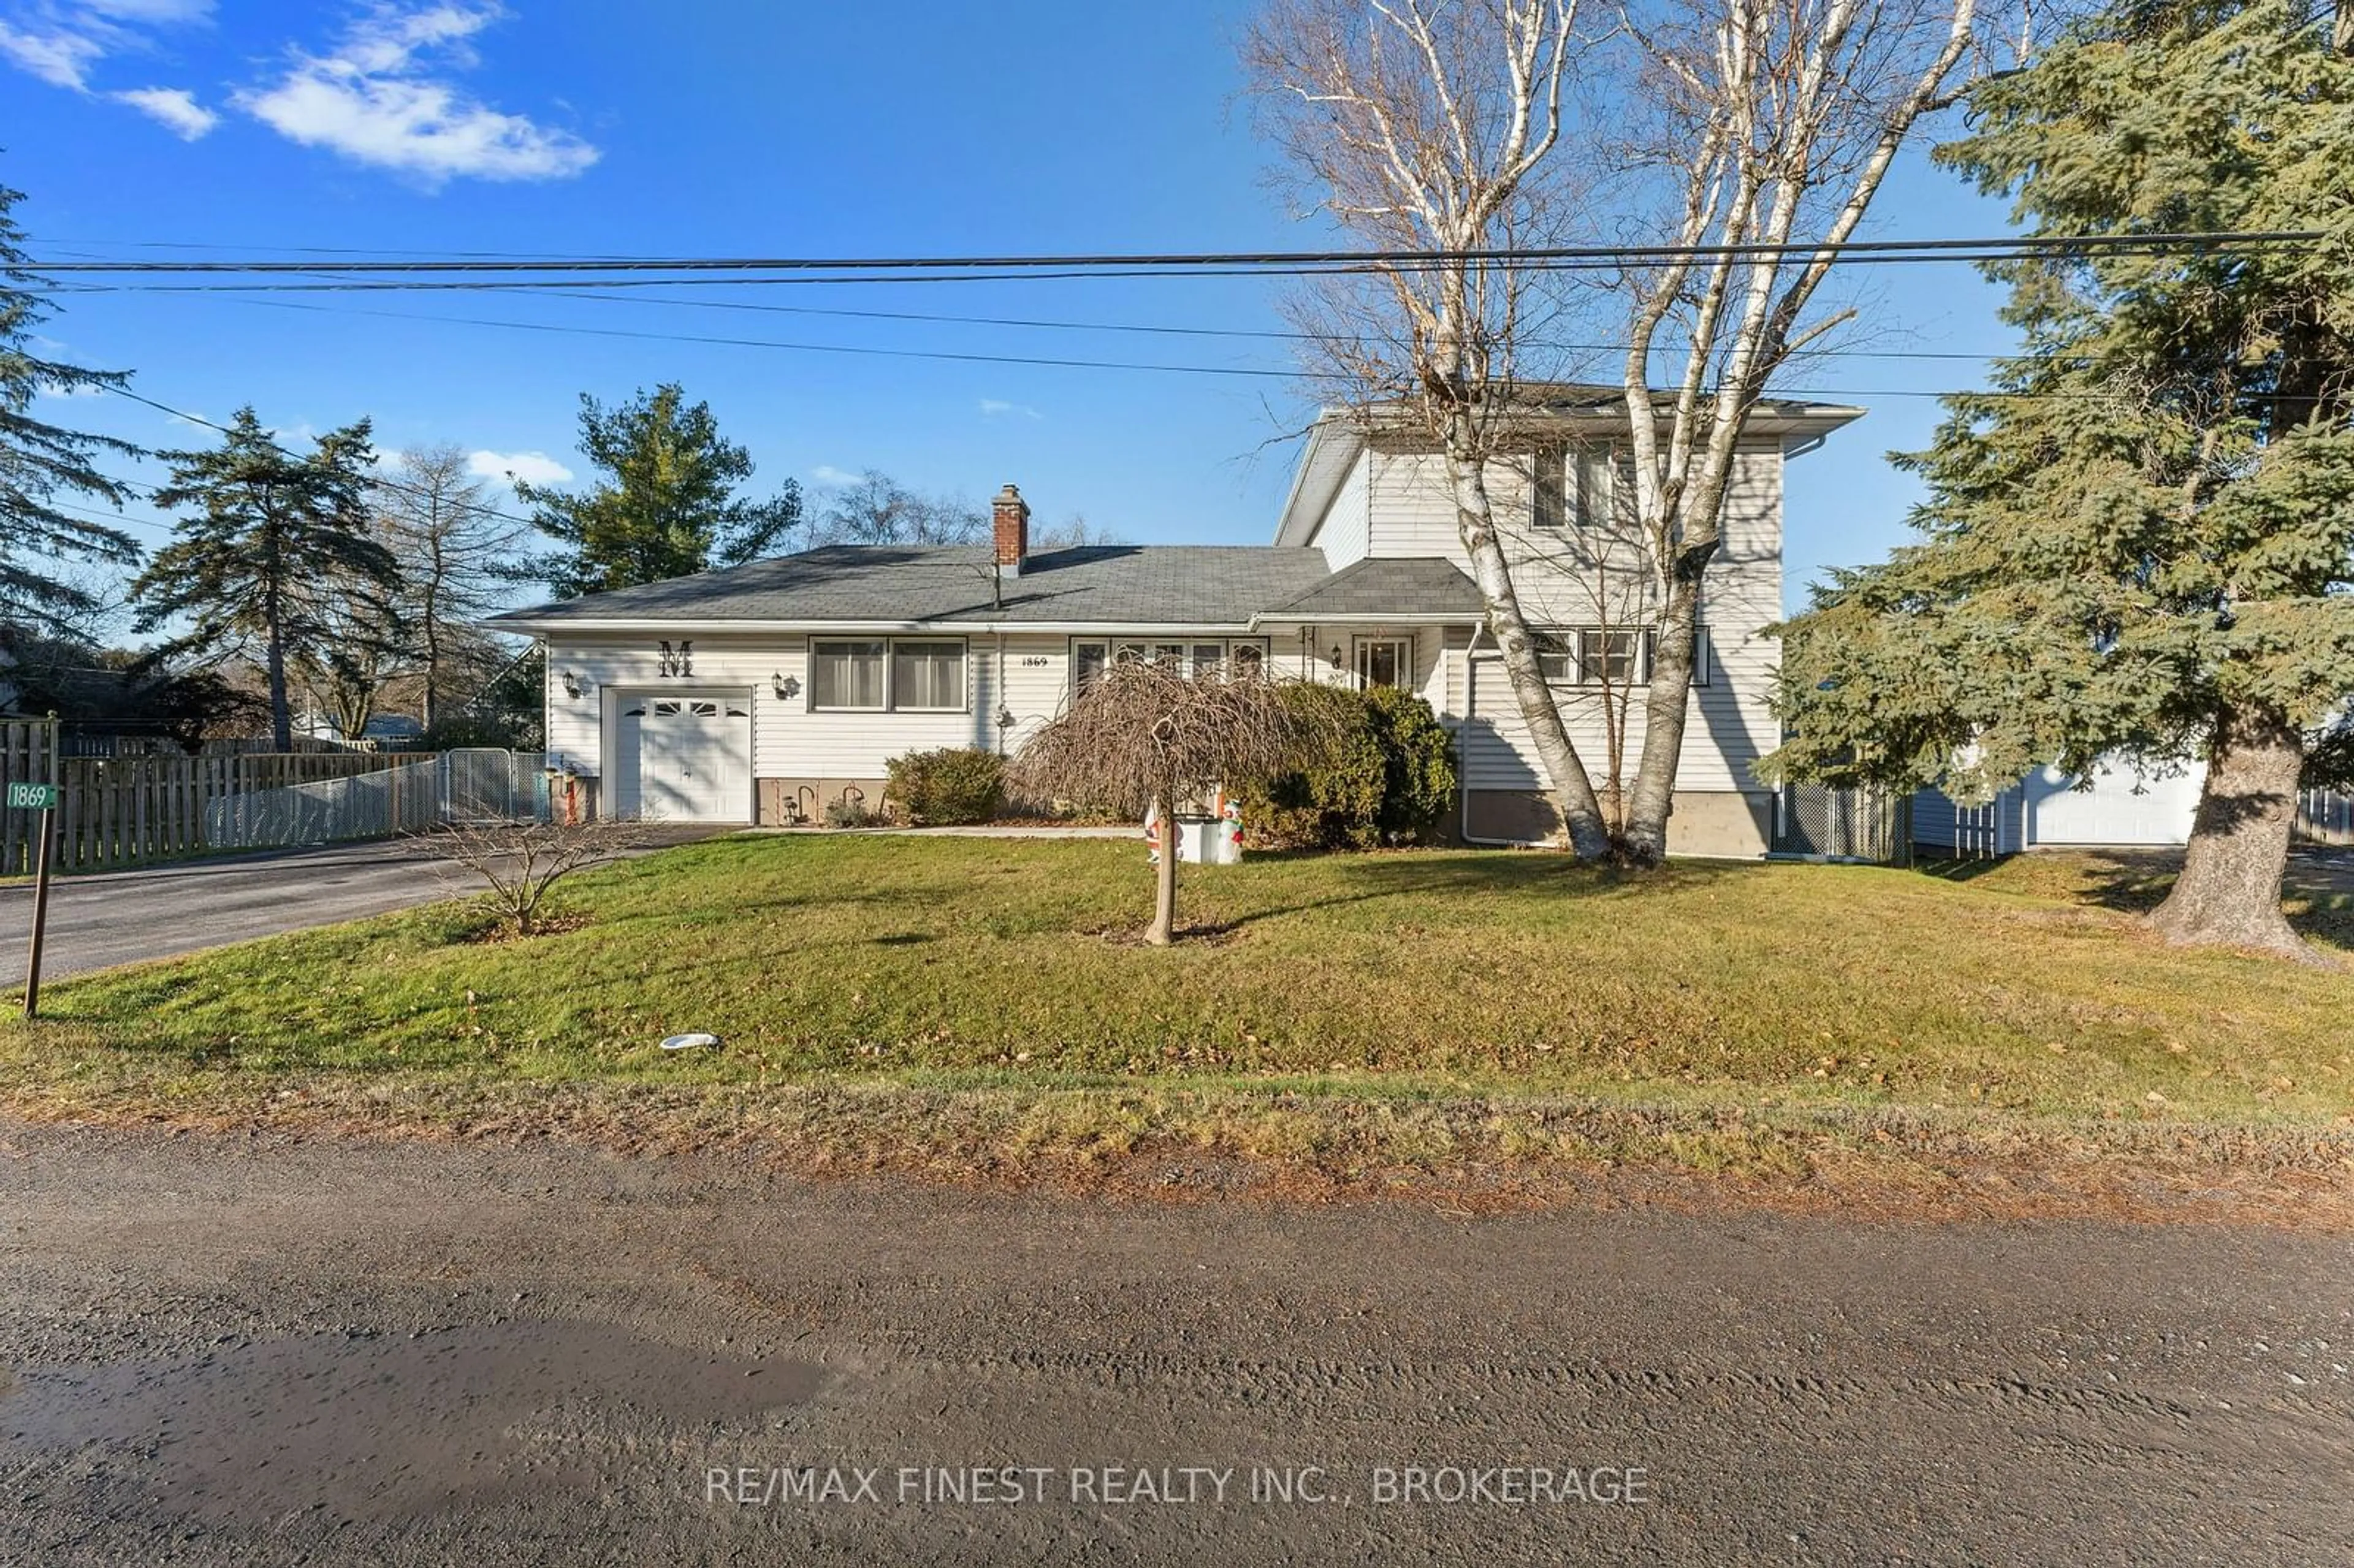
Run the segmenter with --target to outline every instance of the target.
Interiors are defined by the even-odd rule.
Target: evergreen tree
[[[119,508],[130,492],[94,468],[92,459],[102,453],[135,458],[140,449],[118,440],[70,430],[34,417],[34,399],[43,391],[69,394],[125,386],[127,373],[90,371],[41,356],[33,328],[51,314],[30,290],[37,281],[23,270],[22,233],[10,216],[22,193],[0,186],[0,620],[22,621],[55,631],[63,619],[89,611],[98,604],[86,587],[52,570],[46,563],[74,559],[129,567],[141,554],[129,535],[59,501],[59,496],[78,496]]]
[[[2354,692],[2354,27],[2280,0],[2155,0],[2117,5],[2073,30],[2028,69],[1987,81],[1972,93],[1973,133],[1936,154],[1987,191],[2009,193],[2034,234],[2120,236],[2320,231],[2321,242],[2170,244],[2005,260],[1988,270],[2012,290],[2005,315],[2024,339],[1989,392],[1953,397],[1931,450],[1904,459],[1931,492],[1913,520],[1925,536],[1876,567],[1840,574],[1785,630],[1783,773],[1838,781],[1933,782],[1976,800],[2047,763],[2081,775],[2106,755],[2138,760],[2203,757],[2208,769],[2182,874],[2153,920],[2168,937],[2309,954],[2280,913],[2279,895],[2299,782],[2346,748],[2324,738]]]
[[[239,656],[257,658],[267,676],[273,738],[280,750],[292,748],[289,668],[322,670],[367,655],[347,641],[355,618],[353,596],[389,599],[400,583],[398,563],[372,534],[366,503],[374,459],[366,419],[321,437],[307,457],[288,452],[249,408],[239,410],[217,449],[163,453],[174,480],[154,493],[159,506],[196,508],[175,524],[175,537],[133,586],[139,631],[152,632],[176,622],[178,630],[153,656],[213,666]]]
[[[780,539],[801,521],[801,499],[798,483],[789,480],[776,496],[761,502],[740,497],[736,490],[755,470],[747,450],[721,437],[706,403],[685,406],[681,387],[673,382],[609,410],[588,394],[581,395],[580,449],[609,479],[583,496],[519,481],[516,494],[535,509],[535,525],[565,547],[535,568],[562,598],[659,581],[775,553]]]

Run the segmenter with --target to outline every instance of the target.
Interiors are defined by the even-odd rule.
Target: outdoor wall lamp
[[[1343,662],[1343,652],[1340,645],[1336,643],[1331,650],[1329,658],[1331,667],[1335,671],[1341,670]]]
[[[567,697],[577,699],[582,694],[583,687],[578,676],[573,672],[567,670],[560,673],[561,683]]]
[[[797,678],[779,673],[772,673],[772,688],[777,698],[780,700],[788,700],[796,695],[801,688]]]

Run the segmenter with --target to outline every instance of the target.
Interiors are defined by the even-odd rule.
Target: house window
[[[1205,676],[1223,671],[1234,675],[1263,673],[1266,666],[1267,648],[1263,640],[1202,641],[1188,642],[1145,642],[1080,639],[1072,642],[1071,669],[1074,690],[1084,686],[1110,664],[1150,661],[1191,676]]]
[[[1647,651],[1647,638],[1634,630],[1582,630],[1578,634],[1579,652],[1578,665],[1580,684],[1620,686],[1636,684],[1643,678],[1638,655]]]
[[[810,705],[811,710],[855,710],[876,711],[885,708],[885,643],[882,641],[815,641],[811,648]]]
[[[1408,686],[1411,676],[1411,644],[1404,639],[1358,639],[1356,649],[1357,681],[1361,688]]]
[[[901,641],[892,643],[891,705],[899,710],[961,710],[966,707],[965,646],[961,641]]]
[[[1577,448],[1574,460],[1575,481],[1575,524],[1582,532],[1624,527],[1635,520],[1636,485],[1632,454],[1619,447],[1596,446]]]
[[[1559,533],[1565,529],[1569,521],[1569,449],[1557,445],[1539,446],[1532,457],[1532,523],[1538,530]]]
[[[1600,628],[1574,628],[1534,634],[1541,672],[1548,683],[1586,687],[1642,685],[1650,681],[1657,639],[1654,631]],[[1709,632],[1696,628],[1692,683],[1696,686],[1709,685],[1712,661]]]

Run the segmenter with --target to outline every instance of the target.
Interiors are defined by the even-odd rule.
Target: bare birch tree
[[[1652,862],[1663,855],[1691,691],[1705,571],[1723,544],[1723,514],[1744,426],[1776,371],[1840,320],[1809,315],[1840,244],[1853,236],[1903,141],[1959,76],[1980,20],[1980,0],[1618,0],[1581,26],[1578,0],[1271,0],[1242,50],[1265,126],[1313,204],[1373,250],[1429,252],[1321,287],[1309,313],[1319,364],[1361,402],[1415,408],[1445,454],[1460,534],[1514,697],[1543,765],[1574,853]],[[1639,760],[1615,833],[1568,731],[1522,609],[1490,485],[1493,463],[1530,445],[1530,407],[1553,393],[1569,366],[1536,327],[1566,309],[1624,337],[1623,386],[1638,516],[1650,553],[1652,660]],[[1564,303],[1563,275],[1525,253],[1575,239],[1590,246],[1654,246],[1650,264],[1622,268],[1581,307]]]
[[[1626,0],[1619,12],[1629,66],[1618,74],[1636,132],[1619,143],[1636,207],[1676,253],[1622,280],[1628,338],[1623,375],[1638,514],[1657,576],[1658,609],[1641,755],[1631,791],[1625,853],[1641,863],[1662,858],[1688,715],[1705,572],[1724,544],[1724,512],[1746,419],[1788,360],[1847,320],[1847,313],[1809,316],[1840,246],[1854,237],[1902,145],[1923,117],[1945,101],[1970,57],[1980,20],[1979,0]]]
[[[1543,763],[1572,849],[1583,859],[1606,854],[1610,837],[1592,784],[1553,700],[1508,565],[1490,482],[1490,463],[1516,441],[1512,387],[1530,270],[1494,257],[1522,240],[1568,196],[1568,167],[1553,158],[1568,109],[1579,0],[1273,0],[1242,47],[1265,129],[1287,158],[1294,184],[1344,228],[1383,250],[1440,252],[1439,261],[1380,269],[1370,288],[1326,287],[1301,321],[1350,396],[1413,409],[1445,457],[1460,535],[1511,687]]]

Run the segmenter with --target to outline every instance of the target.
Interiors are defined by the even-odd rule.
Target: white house
[[[956,745],[1012,751],[1094,671],[1121,657],[1161,658],[1419,691],[1457,735],[1462,767],[1461,835],[1479,844],[1547,842],[1559,831],[1542,775],[1481,620],[1442,458],[1404,427],[1334,415],[1313,428],[1271,545],[1107,546],[1031,551],[1026,502],[1010,483],[995,499],[991,545],[945,547],[835,546],[515,611],[494,621],[547,646],[546,747],[595,785],[604,813],[760,824],[811,821],[845,791],[879,802],[887,758],[913,750]],[[1630,548],[1621,491],[1625,421],[1599,389],[1563,394],[1530,414],[1527,453],[1490,479],[1524,614],[1543,637],[1575,741],[1597,774],[1607,765],[1603,693],[1628,694],[1628,768],[1640,743],[1649,576]],[[1776,736],[1768,701],[1776,650],[1762,630],[1780,618],[1783,468],[1860,411],[1820,404],[1770,404],[1750,420],[1702,609],[1704,660],[1684,745],[1670,849],[1683,853],[1758,855],[1767,847],[1773,795],[1750,771]]]

